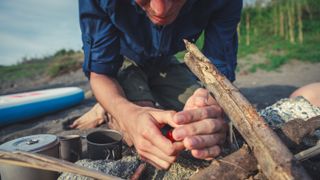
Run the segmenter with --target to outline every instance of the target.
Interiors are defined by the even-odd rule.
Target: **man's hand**
[[[89,129],[94,128],[100,125],[106,121],[105,111],[104,110],[98,102],[92,109],[74,121],[69,127],[75,129]]]
[[[176,113],[173,120],[179,126],[173,130],[173,138],[178,141],[182,141],[186,149],[191,150],[192,155],[197,158],[202,159],[212,159],[220,154],[221,150],[219,145],[225,141],[226,135],[227,125],[223,118],[223,112],[221,107],[217,103],[214,98],[210,96],[208,91],[204,89],[198,89],[188,100],[186,104],[183,111]]]
[[[128,134],[141,158],[156,167],[160,169],[168,169],[172,163],[176,160],[177,153],[184,148],[182,143],[173,143],[163,135],[160,130],[165,124],[169,124],[174,127],[178,126],[173,123],[173,117],[175,113],[174,111],[166,111],[148,107],[140,107],[131,112],[126,121],[119,122],[121,127],[122,125],[123,130]]]

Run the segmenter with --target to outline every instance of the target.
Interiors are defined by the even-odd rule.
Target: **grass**
[[[261,43],[256,41],[263,38],[258,38],[252,41],[252,45],[248,46],[243,43],[240,44],[239,52],[238,57],[243,60],[249,55],[254,53],[258,53],[265,54],[268,61],[264,63],[254,63],[250,69],[251,72],[255,72],[258,69],[262,69],[268,71],[276,70],[278,68],[287,63],[291,60],[296,60],[313,63],[320,62],[320,34],[310,33],[311,34],[306,34],[305,39],[303,44],[296,43],[292,44],[285,40],[278,37],[273,37],[265,38],[266,40]]]
[[[254,72],[258,69],[262,69],[268,71],[272,71],[277,69],[288,62],[293,59],[301,61],[314,62],[320,62],[320,33],[311,32],[313,33],[305,33],[304,43],[302,44],[296,43],[292,44],[284,39],[271,35],[259,36],[252,34],[251,37],[251,43],[248,47],[245,43],[245,37],[241,35],[239,39],[238,60],[245,60],[248,55],[257,53],[262,54],[266,56],[268,61],[263,63],[256,63],[252,62],[252,65],[249,69],[250,72]],[[196,45],[201,48],[204,40],[204,36],[203,35],[197,40]],[[183,61],[185,50],[176,54],[176,57],[181,61]],[[241,71],[238,67],[236,71]],[[315,23],[312,24],[315,26]]]
[[[72,50],[67,51],[63,49],[54,54],[54,55],[41,58],[32,58],[28,59],[26,58],[21,62],[17,64],[9,66],[0,66],[0,82],[11,82],[15,81],[19,79],[33,79],[36,77],[48,77],[50,78],[79,69],[81,67],[83,56],[81,52],[76,52]]]
[[[74,71],[82,67],[82,61],[83,57],[82,53],[78,52],[79,53],[66,54],[60,55],[53,59],[53,61],[49,66],[47,70],[47,75],[50,77],[55,77],[60,75],[65,74],[71,71]]]
[[[13,81],[17,79],[30,78],[35,76],[44,74],[49,63],[47,60],[32,60],[34,61],[25,62],[10,66],[0,66],[0,81]]]

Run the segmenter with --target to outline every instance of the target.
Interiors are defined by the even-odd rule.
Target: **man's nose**
[[[150,7],[153,11],[155,16],[163,17],[166,16],[168,12],[172,5],[172,0],[151,0],[150,3]]]

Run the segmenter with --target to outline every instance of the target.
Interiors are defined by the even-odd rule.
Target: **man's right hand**
[[[166,111],[158,109],[147,107],[138,107],[136,110],[132,111],[128,117],[125,121],[119,121],[120,125],[123,129],[129,136],[133,143],[138,153],[142,159],[148,162],[157,168],[162,169],[168,169],[170,166],[176,159],[178,152],[184,149],[182,142],[177,142],[173,143],[163,135],[160,130],[165,124],[168,124],[173,127],[177,126],[173,122],[174,111]]]
[[[160,129],[162,127],[166,124],[176,127],[176,125],[173,120],[174,111],[166,111],[154,108],[146,107],[142,107],[127,100],[123,91],[117,80],[104,75],[91,72],[90,75],[90,81],[91,87],[95,96],[104,109],[115,119],[119,126],[119,130],[128,135],[132,141],[137,151],[142,158],[143,159],[156,167],[160,169],[167,169],[175,161],[177,153],[184,148],[183,143],[173,143],[161,134]]]

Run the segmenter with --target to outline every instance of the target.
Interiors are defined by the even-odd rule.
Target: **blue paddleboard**
[[[20,93],[0,96],[0,126],[14,123],[19,122],[37,117],[43,115],[67,108],[71,106],[75,105],[81,102],[84,98],[84,93],[82,89],[75,87],[68,87],[64,88],[59,88],[43,90]]]

